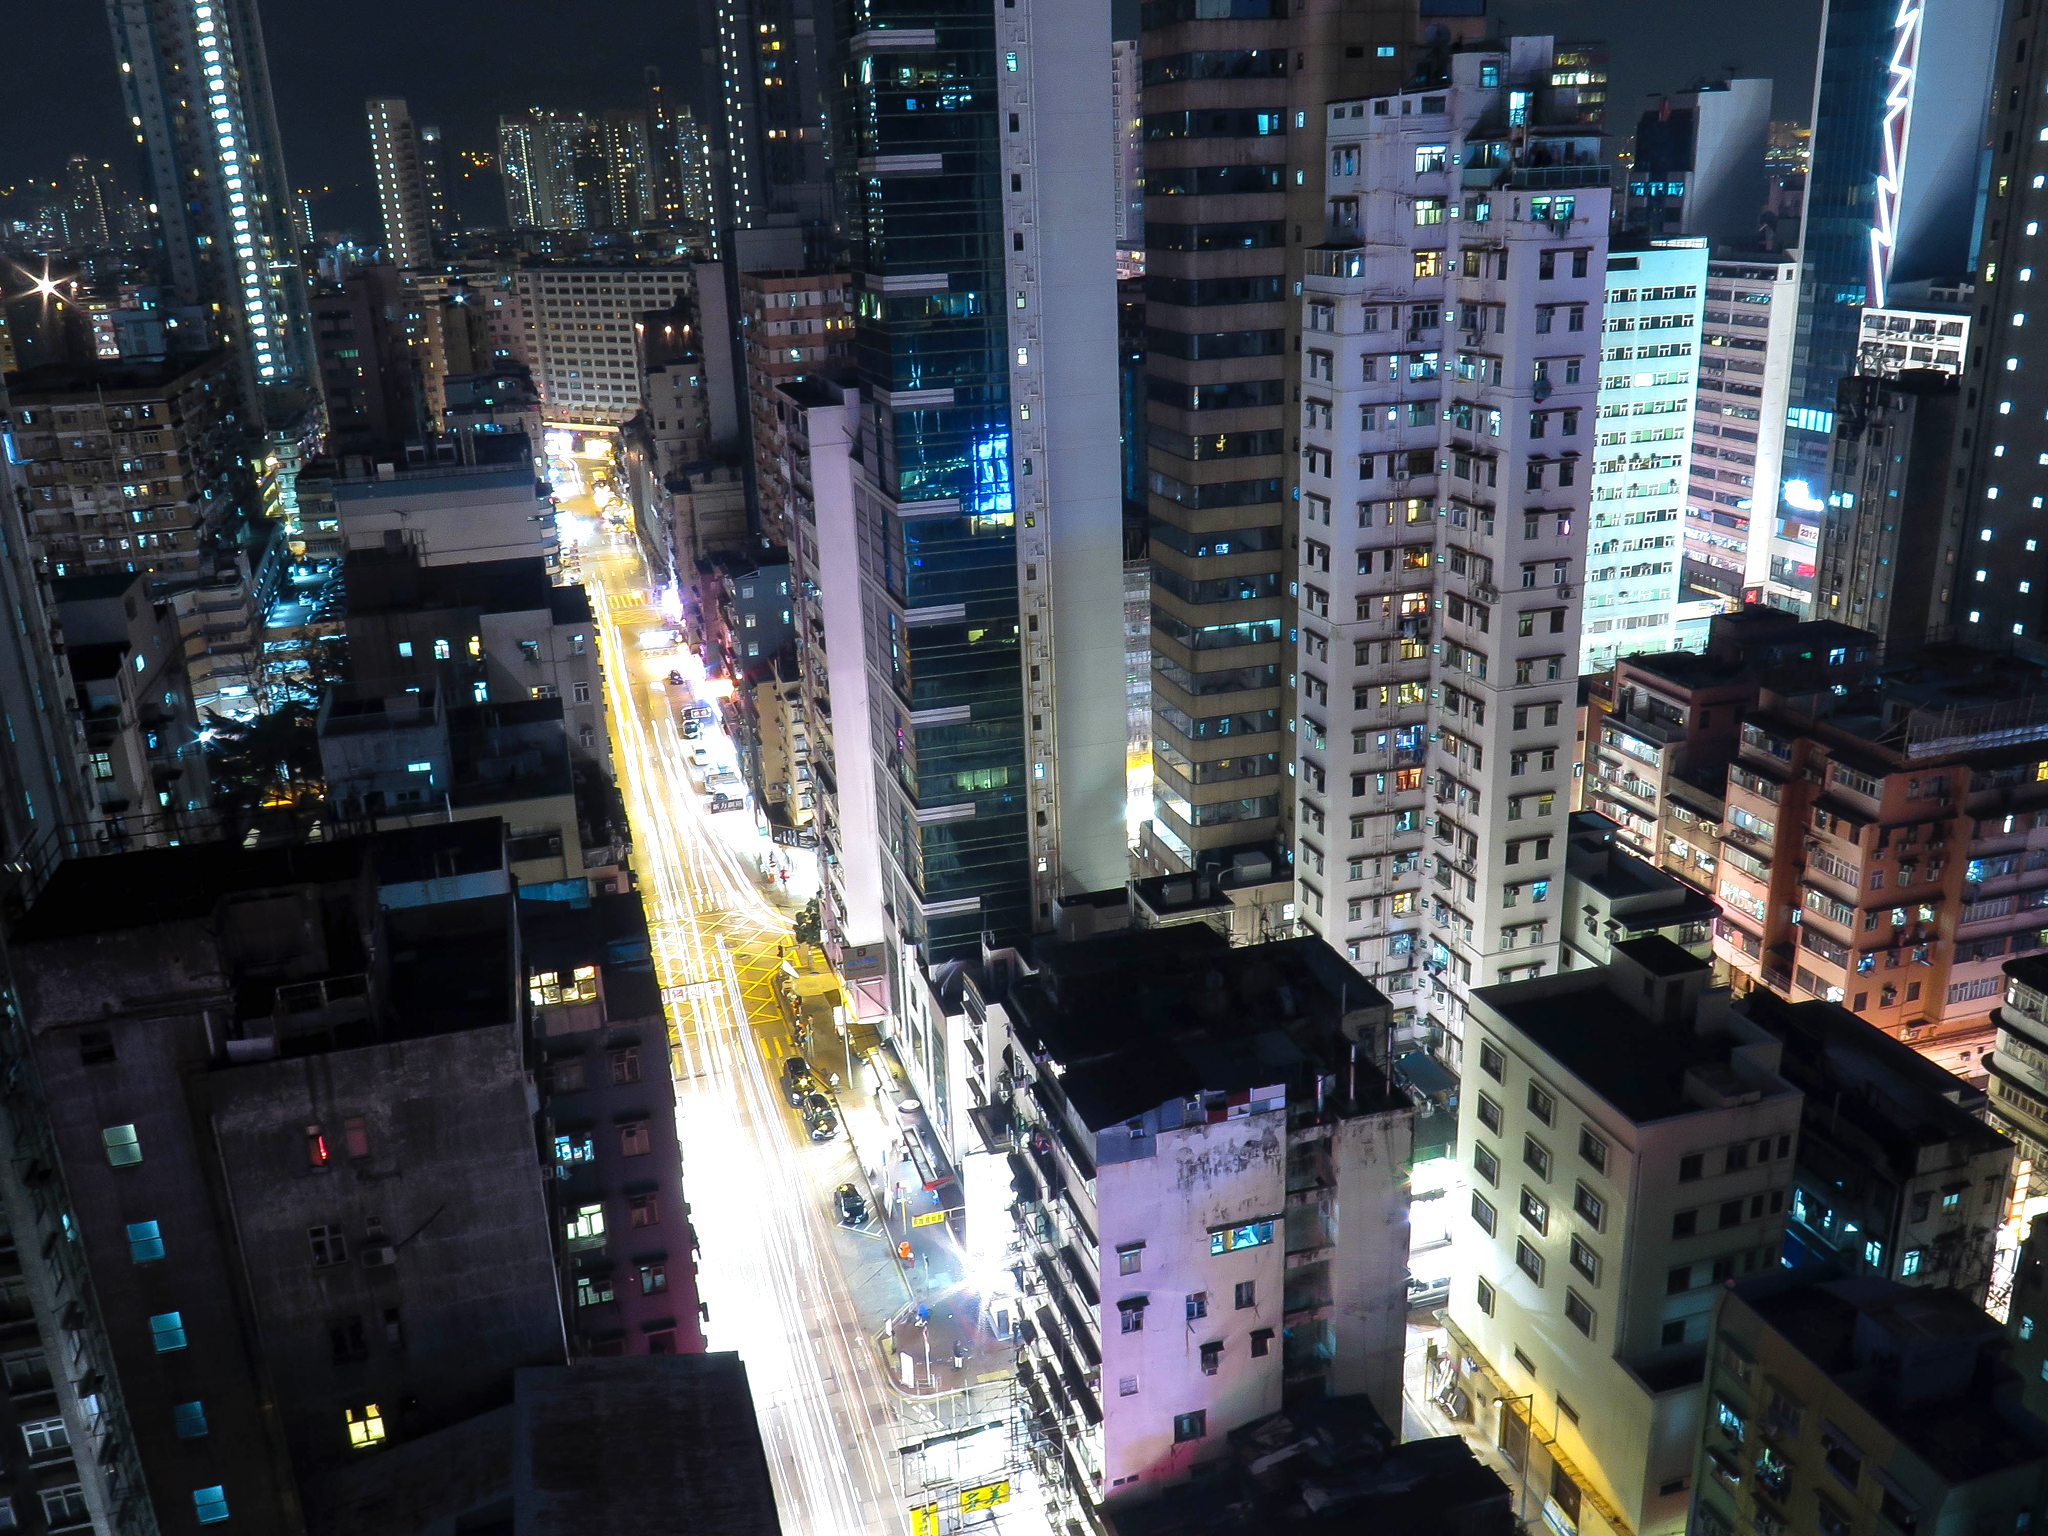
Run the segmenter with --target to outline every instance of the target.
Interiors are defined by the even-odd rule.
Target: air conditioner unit
[[[1476,330],[1469,330],[1463,333],[1464,342],[1467,346],[1476,347],[1483,344],[1486,332]]]
[[[1390,478],[1396,482],[1405,482],[1411,479],[1411,472],[1405,469],[1390,471]]]
[[[364,1268],[380,1268],[395,1265],[395,1247],[388,1245],[365,1247],[360,1254]]]

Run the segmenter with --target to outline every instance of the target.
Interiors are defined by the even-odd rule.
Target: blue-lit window
[[[229,1517],[229,1508],[223,1485],[214,1485],[210,1487],[194,1489],[193,1496],[198,1523],[204,1524],[225,1522]]]
[[[156,1352],[169,1352],[185,1348],[187,1344],[186,1330],[183,1325],[181,1313],[175,1311],[151,1316],[149,1320],[150,1330]]]
[[[1273,1240],[1274,1223],[1268,1220],[1210,1232],[1211,1254],[1220,1254],[1238,1249],[1271,1244]]]
[[[177,1437],[189,1439],[205,1437],[209,1431],[202,1401],[195,1400],[174,1405],[174,1421]]]
[[[133,1261],[138,1264],[151,1262],[165,1257],[165,1246],[160,1234],[159,1224],[154,1220],[127,1224],[126,1231]]]
[[[1745,1421],[1726,1397],[1716,1397],[1716,1419],[1718,1426],[1739,1441],[1743,1436],[1745,1429]]]

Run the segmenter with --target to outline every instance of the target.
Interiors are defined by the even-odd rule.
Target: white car
[[[707,789],[719,789],[740,784],[740,774],[729,768],[719,768],[706,774],[704,783]]]
[[[710,757],[706,747],[698,746],[690,752],[688,760],[692,766],[701,770],[707,767],[710,761]]]

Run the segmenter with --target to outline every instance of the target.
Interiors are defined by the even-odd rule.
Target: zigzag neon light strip
[[[1888,67],[1889,85],[1881,134],[1882,167],[1876,178],[1874,219],[1870,237],[1870,271],[1867,303],[1874,307],[1883,307],[1896,235],[1900,191],[1909,138],[1922,16],[1922,0],[1903,0],[1895,22],[1895,47]]]

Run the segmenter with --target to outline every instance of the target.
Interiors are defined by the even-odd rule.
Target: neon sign
[[[1881,133],[1882,168],[1876,178],[1874,220],[1870,236],[1871,248],[1868,304],[1883,307],[1896,236],[1903,168],[1907,153],[1922,16],[1921,0],[1903,0],[1895,22],[1894,49],[1888,68],[1889,84]]]

